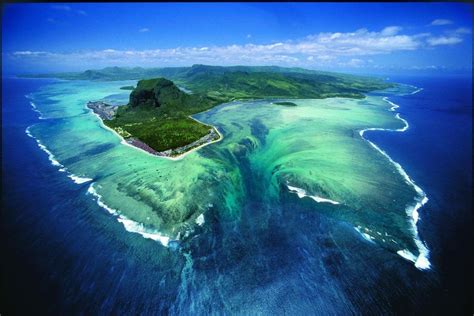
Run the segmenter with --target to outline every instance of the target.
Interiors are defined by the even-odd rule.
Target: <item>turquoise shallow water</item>
[[[274,112],[266,119],[263,111],[252,113],[249,102],[238,109],[249,113],[249,118],[235,117],[252,125],[233,130],[232,117],[215,110],[229,141],[202,148],[196,157],[213,161],[212,169],[224,168],[221,185],[230,177],[241,187],[230,185],[219,191],[222,197],[203,214],[204,224],[199,226],[192,215],[188,222],[189,237],[164,247],[161,243],[125,230],[124,225],[97,203],[96,197],[88,193],[91,184],[125,172],[113,164],[124,160],[114,150],[125,149],[118,138],[102,129],[83,107],[89,99],[57,101],[48,98],[60,96],[54,90],[80,94],[90,88],[104,91],[90,96],[96,98],[118,94],[115,84],[101,83],[102,88],[87,85],[77,88],[64,82],[5,78],[3,82],[2,125],[2,255],[2,292],[0,303],[6,314],[46,313],[50,315],[80,314],[299,314],[465,314],[469,310],[471,287],[467,277],[473,265],[469,255],[472,244],[471,222],[472,104],[472,82],[463,78],[400,78],[398,82],[407,82],[425,89],[413,95],[377,93],[371,106],[360,104],[365,110],[380,109],[377,124],[368,124],[361,111],[351,123],[355,130],[345,133],[331,124],[329,106],[322,121],[310,116],[305,130],[319,132],[310,125],[316,121],[332,131],[323,137],[287,137],[299,127],[284,123],[289,119]],[[421,217],[417,224],[419,236],[429,247],[430,270],[420,270],[378,239],[371,243],[353,228],[356,221],[368,223],[377,208],[344,210],[342,202],[354,201],[363,189],[345,194],[340,185],[364,184],[367,167],[357,167],[366,150],[376,162],[376,171],[382,172],[388,160],[367,142],[359,142],[357,131],[361,126],[377,126],[386,117],[396,130],[404,127],[403,121],[393,119],[399,111],[411,126],[403,133],[382,131],[365,132],[364,137],[389,153],[426,192],[430,201],[419,210]],[[67,170],[60,172],[61,166],[53,165],[34,139],[25,134],[25,128],[36,124],[31,133],[49,135],[40,139]],[[412,201],[416,193],[395,168],[385,183],[392,182],[407,192],[406,201]],[[40,121],[25,95],[39,90],[35,103],[58,118]],[[322,165],[328,171],[323,185],[297,167],[306,161],[300,156],[306,156],[313,175]],[[339,169],[350,167],[359,175],[347,184],[337,177]],[[338,148],[329,149],[324,145],[330,138],[352,149],[347,155]],[[311,197],[299,197],[298,191],[290,192],[285,180],[293,181]],[[78,184],[67,177],[73,171],[92,180]],[[69,161],[59,157],[61,143],[72,149]],[[386,96],[401,107],[394,112],[387,111],[391,106],[381,99]],[[52,133],[60,125],[65,135],[76,135],[70,141]],[[337,111],[348,112],[349,105],[332,104],[335,119]],[[96,174],[88,170],[87,162],[95,159],[103,168],[94,167]],[[306,139],[321,146],[311,148],[296,145]],[[340,203],[316,202],[317,195]],[[65,116],[58,109],[63,106],[73,106]],[[401,206],[392,210],[391,219],[404,210]],[[330,151],[328,160],[313,155]],[[213,120],[213,113],[204,113],[202,119]],[[71,122],[80,123],[83,117],[88,124],[75,126]],[[99,157],[115,157],[108,163]],[[80,144],[86,144],[88,151],[81,151]],[[364,188],[375,188],[366,182]],[[281,142],[270,141],[277,136]],[[226,208],[223,204],[240,206]],[[337,162],[338,168],[328,168]]]
[[[414,262],[420,255],[427,260],[427,250],[418,237],[411,212],[421,196],[384,153],[370,145],[360,134],[364,129],[379,128],[403,131],[406,122],[394,116],[393,105],[384,96],[414,92],[414,88],[405,86],[360,100],[337,98],[318,100],[294,100],[296,107],[279,106],[271,101],[232,102],[196,115],[196,119],[216,126],[223,135],[223,140],[188,154],[176,161],[153,156],[125,144],[116,134],[104,127],[101,122],[85,105],[88,101],[101,99],[119,103],[127,103],[127,95],[118,88],[136,82],[99,82],[76,81],[54,83],[28,96],[43,120],[27,129],[27,133],[36,139],[48,154],[53,165],[79,185],[88,186],[87,193],[129,230],[167,246],[177,246],[201,235],[215,233],[205,220],[214,215],[218,221],[234,226],[240,225],[245,208],[251,203],[260,203],[267,210],[264,218],[255,218],[255,225],[264,225],[271,213],[287,200],[296,198],[305,207],[353,226],[364,239]],[[424,268],[430,267],[426,261]]]
[[[138,184],[137,177],[113,163],[143,164],[136,159],[126,159],[118,152],[143,154],[121,144],[120,139],[100,126],[83,106],[90,99],[57,101],[61,90],[74,95],[90,93],[94,99],[121,93],[115,84],[99,84],[56,82],[45,80],[5,79],[3,100],[2,219],[3,245],[1,306],[7,311],[28,313],[41,311],[50,314],[276,314],[361,314],[460,313],[469,301],[470,285],[465,277],[473,266],[466,252],[470,244],[471,139],[472,85],[460,80],[451,81],[401,78],[399,82],[408,82],[425,89],[413,95],[389,92],[373,94],[371,105],[363,101],[356,110],[350,104],[326,103],[301,103],[298,112],[282,116],[268,104],[265,111],[252,111],[251,105],[267,106],[261,102],[239,103],[199,115],[200,119],[212,121],[228,136],[223,141],[202,149],[183,164],[210,161],[205,170],[218,177],[218,188],[208,189],[217,194],[215,205],[206,205],[202,218],[198,210],[190,209],[191,217],[178,226],[168,217],[169,236],[175,237],[172,228],[176,226],[184,232],[178,243],[170,242],[166,248],[160,242],[125,230],[124,225],[97,203],[97,198],[89,193],[91,184],[98,186],[100,181],[112,194],[102,193],[102,201],[113,203],[113,196],[128,195],[140,204],[140,192],[129,194],[127,189],[116,190],[114,186],[123,178]],[[421,217],[417,224],[420,239],[428,245],[431,270],[420,270],[372,233],[375,240],[356,231],[354,223],[359,222],[392,232],[397,227],[377,225],[377,210],[389,211],[378,199],[387,201],[391,193],[406,191],[404,198],[411,206],[417,194],[384,155],[358,136],[359,127],[381,126],[381,120],[394,129],[404,128],[404,123],[394,117],[399,111],[411,126],[403,133],[382,131],[365,132],[364,137],[389,153],[426,192],[430,201],[419,210]],[[385,185],[395,183],[388,189],[367,182],[367,157],[375,159],[374,170],[388,175],[384,181],[378,173],[371,177]],[[170,178],[184,189],[189,178],[178,169],[169,170]],[[56,117],[48,120],[39,120],[29,101]],[[351,128],[344,132],[334,119],[342,117],[335,112],[352,113],[342,122]],[[47,154],[38,147],[38,139],[63,167],[51,164]],[[369,206],[362,193],[370,188],[372,193],[381,192]],[[404,218],[401,204],[388,217],[394,220]],[[152,190],[166,184],[164,179],[154,186],[145,180],[141,186]],[[151,181],[155,176],[151,167],[139,175]],[[402,106],[393,113],[383,97]],[[195,196],[197,201],[210,199],[202,188]],[[181,205],[180,195],[176,194],[166,202]],[[356,176],[346,183],[343,175],[348,169]],[[231,116],[233,109],[246,112],[247,117]],[[352,149],[346,153],[337,146],[328,147],[333,142]],[[290,131],[310,131],[298,139]],[[304,191],[289,190],[286,181]],[[375,122],[364,116],[371,108]],[[71,149],[61,159],[62,145]],[[29,126],[36,139],[28,136],[24,130]],[[346,206],[355,203],[359,197],[362,208]],[[69,106],[68,115],[62,115],[61,106]],[[331,133],[322,133],[317,128],[318,123]],[[309,170],[316,178],[300,166],[307,161]],[[410,234],[401,234],[408,237],[407,248],[413,240]],[[127,206],[126,202],[114,206],[119,210]],[[133,216],[135,211],[129,208],[126,215]],[[69,179],[73,173],[84,178]],[[234,128],[237,119],[245,123]],[[64,140],[54,130],[64,132]],[[360,185],[358,190],[343,190]],[[94,95],[89,89],[103,91]],[[333,204],[321,198],[341,203]]]

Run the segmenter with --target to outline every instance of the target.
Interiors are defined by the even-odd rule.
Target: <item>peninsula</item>
[[[215,128],[197,121],[188,116],[214,104],[204,97],[185,93],[170,81],[163,78],[140,80],[137,86],[130,95],[129,105],[120,106],[110,105],[100,101],[87,103],[87,107],[100,117],[105,125],[112,129],[123,138],[129,144],[146,151],[151,154],[164,157],[177,157],[193,149],[219,140],[221,136]]]

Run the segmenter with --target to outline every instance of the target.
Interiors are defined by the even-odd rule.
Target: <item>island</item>
[[[296,106],[298,105],[292,102],[286,101],[282,101],[280,102],[273,102],[273,104],[285,106]]]
[[[120,89],[132,89],[130,95],[128,104],[121,106],[112,106],[102,102],[92,102],[87,105],[103,120],[105,125],[115,131],[129,144],[144,150],[151,154],[164,157],[176,158],[191,150],[219,140],[221,136],[215,127],[204,124],[194,119],[193,115],[210,109],[220,104],[238,100],[247,100],[266,99],[271,100],[294,99],[318,99],[336,97],[363,99],[367,92],[389,88],[394,85],[379,78],[365,77],[316,71],[297,68],[287,68],[271,66],[261,66],[257,67],[239,66],[228,67],[218,66],[195,65],[188,67],[152,68],[153,69],[111,67],[100,70],[88,70],[82,73],[71,73],[48,75],[71,80],[117,80],[140,79],[135,87],[126,85]],[[292,101],[274,101],[275,105],[296,106]]]
[[[132,90],[136,87],[132,86],[123,86],[119,88],[122,90]]]

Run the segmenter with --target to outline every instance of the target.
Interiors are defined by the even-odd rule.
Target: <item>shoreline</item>
[[[156,154],[143,148],[137,146],[132,143],[128,142],[124,137],[119,134],[113,129],[104,124],[102,117],[86,104],[85,108],[89,110],[92,114],[96,116],[100,122],[101,126],[102,127],[112,132],[118,137],[119,137],[121,141],[120,143],[145,153],[149,155],[154,157],[163,158],[175,161],[183,159],[186,155],[208,145],[221,141],[223,138],[223,136],[215,126],[208,124],[202,122],[196,119],[191,116],[188,117],[199,123],[204,125],[209,126],[216,132],[219,138],[204,143],[195,147],[193,147],[187,151],[181,154],[174,156],[168,156]],[[132,137],[132,142],[136,142],[150,148],[147,144]],[[204,113],[210,110],[205,110],[207,111],[197,113],[195,114]],[[206,137],[207,135],[203,136]]]
[[[390,161],[404,179],[406,183],[413,187],[418,195],[415,199],[415,204],[413,205],[407,206],[406,211],[407,215],[411,218],[411,227],[415,244],[419,252],[418,257],[406,249],[402,249],[396,252],[398,255],[414,263],[416,268],[420,270],[427,270],[431,268],[431,264],[429,260],[429,251],[426,245],[419,237],[417,223],[420,218],[418,211],[421,207],[427,203],[429,199],[426,194],[408,175],[401,165],[393,160],[388,154],[374,143],[367,139],[363,136],[366,131],[380,131],[405,132],[409,127],[408,122],[400,116],[400,113],[396,113],[395,117],[404,123],[404,127],[396,129],[376,128],[368,128],[359,130],[359,134],[363,140],[367,142]],[[391,107],[389,111],[393,112],[400,106],[388,100],[388,97],[383,97],[382,100],[388,103]],[[423,90],[423,88],[413,87],[418,89],[408,95],[412,95]]]

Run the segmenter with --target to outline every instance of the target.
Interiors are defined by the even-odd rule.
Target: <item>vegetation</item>
[[[234,66],[228,67],[200,65],[194,65],[190,67],[148,68],[137,67],[133,68],[117,67],[109,67],[99,70],[89,70],[79,73],[69,73],[34,75],[29,77],[53,77],[71,80],[99,80],[104,81],[117,80],[150,79],[160,77],[166,78],[183,87],[197,93],[205,94],[220,100],[227,100],[235,98],[258,98],[279,97],[310,98],[322,98],[338,96],[343,97],[362,98],[364,93],[375,90],[388,88],[392,85],[377,78],[357,76],[344,74],[316,71],[299,68],[288,68],[273,66]]]
[[[132,86],[123,86],[119,88],[122,90],[132,90],[136,87]]]
[[[198,122],[190,118],[189,115],[203,111],[215,106],[216,102],[202,95],[187,94],[182,91],[172,82],[163,78],[140,80],[137,86],[130,95],[130,101],[128,105],[119,107],[114,119],[103,122],[125,137],[133,137],[137,138],[158,152],[185,146],[205,136],[211,131],[212,127]]]
[[[132,68],[110,67],[99,70],[90,70],[80,73],[44,74],[40,77],[54,77],[73,80],[119,80],[142,79],[131,93],[129,104],[119,108],[114,119],[104,122],[123,135],[130,135],[140,140],[157,151],[164,151],[186,145],[208,134],[212,127],[196,122],[188,117],[193,114],[209,109],[219,104],[234,100],[270,98],[274,99],[346,97],[353,98],[364,98],[364,93],[393,86],[380,79],[324,72],[295,68],[287,68],[272,66],[259,66],[255,67],[241,66],[226,67],[216,66],[194,65],[190,67],[152,68]],[[277,105],[294,106],[293,102],[276,102]],[[192,90],[192,95],[184,92]],[[134,87],[128,86],[121,89],[128,89]]]

